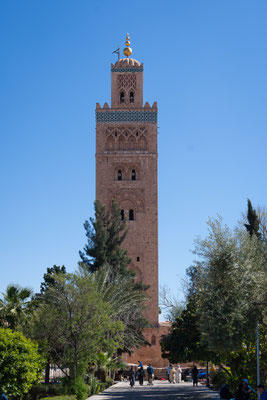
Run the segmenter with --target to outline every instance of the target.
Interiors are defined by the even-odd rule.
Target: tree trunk
[[[49,384],[50,382],[50,364],[49,359],[48,361],[45,368],[45,384]]]

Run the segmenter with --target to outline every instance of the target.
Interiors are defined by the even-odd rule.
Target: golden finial
[[[131,55],[132,53],[132,49],[128,46],[130,46],[129,36],[128,32],[126,36],[126,40],[125,45],[128,47],[124,48],[124,50],[123,51],[125,56],[127,57]]]

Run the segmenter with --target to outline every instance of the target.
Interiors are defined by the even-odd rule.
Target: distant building
[[[145,316],[150,322],[153,327],[146,330],[144,334],[151,345],[139,350],[131,357],[125,356],[125,361],[134,362],[141,358],[146,363],[150,362],[155,366],[155,359],[159,367],[167,362],[161,358],[159,342],[161,334],[169,332],[170,324],[158,323],[158,204],[157,161],[158,157],[157,146],[157,105],[155,101],[151,107],[147,102],[143,106],[143,64],[129,57],[133,51],[129,48],[130,42],[127,34],[126,47],[123,53],[128,57],[118,59],[115,65],[111,64],[111,108],[106,102],[102,109],[97,102],[96,107],[96,198],[108,207],[114,198],[121,210],[121,218],[127,221],[128,234],[123,245],[127,250],[132,262],[130,268],[136,271],[137,279],[150,286],[148,293],[150,299]]]

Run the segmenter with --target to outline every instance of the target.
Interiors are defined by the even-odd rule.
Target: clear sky
[[[233,226],[246,208],[246,199],[250,198],[254,206],[266,204],[267,57],[267,2],[254,0],[167,0],[103,1],[45,0],[1,0],[0,5],[0,81],[0,131],[1,135],[0,158],[1,205],[0,210],[0,291],[4,291],[8,283],[17,283],[37,290],[47,267],[64,264],[69,271],[73,271],[79,259],[78,252],[85,243],[84,221],[93,214],[94,187],[95,103],[110,102],[110,63],[117,60],[111,51],[124,46],[125,34],[129,32],[133,52],[132,57],[144,63],[144,101],[158,101],[159,113],[159,214],[160,285],[168,285],[174,293],[186,269],[194,259],[190,251],[196,235],[205,235],[207,217],[221,214],[227,224]]]

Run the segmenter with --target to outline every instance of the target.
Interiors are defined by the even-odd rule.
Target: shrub
[[[60,395],[62,396],[46,397],[45,397],[40,400],[76,400],[76,396],[74,395]]]
[[[14,332],[7,328],[0,328],[0,384],[1,390],[11,397],[16,397],[21,396],[29,391],[32,386],[40,380],[42,370],[44,365],[44,361],[38,352],[38,345],[31,340],[26,338],[21,332]]]

